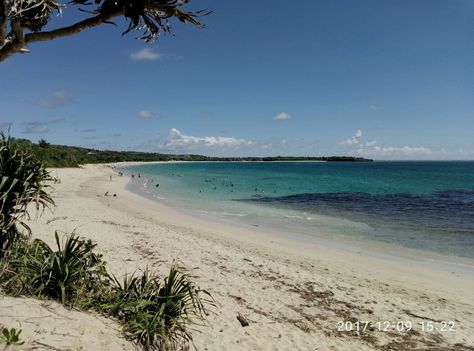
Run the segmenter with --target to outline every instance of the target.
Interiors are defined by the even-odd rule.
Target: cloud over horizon
[[[341,142],[340,144],[343,145],[355,145],[359,143],[359,139],[361,138],[363,134],[362,130],[358,129],[355,134],[348,139]]]
[[[364,142],[362,139],[363,133],[361,129],[358,129],[355,134],[348,139],[338,143],[341,145],[352,147],[351,153],[355,153],[361,156],[370,158],[402,159],[426,158],[432,155],[433,153],[431,149],[421,146],[409,146],[405,145],[401,146],[382,146],[378,145],[378,141],[376,139]]]
[[[171,150],[176,150],[187,151],[209,149],[234,149],[254,144],[254,142],[249,140],[230,137],[214,136],[209,136],[201,137],[182,134],[177,128],[172,128],[167,137],[161,146],[162,147]]]
[[[407,146],[395,147],[391,146],[383,147],[379,146],[375,146],[371,148],[363,148],[356,150],[359,154],[371,157],[417,157],[428,156],[432,155],[432,151],[426,147],[418,146]]]

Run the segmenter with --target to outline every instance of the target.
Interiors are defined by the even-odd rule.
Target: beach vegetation
[[[48,191],[48,186],[47,182],[51,180],[51,176],[41,161],[33,155],[30,150],[21,147],[8,136],[0,132],[0,258],[8,253],[15,241],[23,230],[30,234],[31,230],[24,220],[30,217],[30,205],[34,205],[38,214],[46,208],[54,206],[54,201]]]
[[[22,53],[29,53],[28,44],[52,40],[63,37],[75,35],[87,29],[110,23],[115,20],[124,19],[128,25],[121,34],[124,35],[134,30],[143,31],[139,39],[149,42],[157,40],[162,33],[171,33],[170,19],[174,18],[183,23],[190,23],[199,28],[205,27],[198,18],[209,13],[209,11],[187,11],[182,8],[189,0],[178,1],[174,0],[148,0],[144,1],[128,0],[113,1],[109,0],[98,0],[94,1],[76,0],[69,1],[53,0],[1,0],[0,5],[0,62],[15,54]],[[75,8],[88,16],[87,18],[54,28],[57,22],[51,21],[54,13],[60,14],[67,11],[71,11]],[[48,25],[48,30],[43,29]],[[75,16],[68,16],[67,19]]]
[[[55,233],[56,246],[55,250],[42,240],[36,239],[31,243],[26,236],[15,242],[11,255],[6,259],[0,260],[0,289],[5,293],[15,296],[32,296],[45,299],[55,299],[70,308],[88,311],[94,311],[115,319],[121,324],[125,338],[135,343],[144,350],[178,350],[193,342],[189,326],[203,321],[206,314],[205,304],[213,305],[210,294],[193,284],[187,274],[179,271],[174,265],[163,279],[147,268],[142,273],[126,274],[121,280],[107,272],[106,263],[99,254],[95,253],[96,244],[89,240],[81,238],[74,234],[65,235],[61,240],[58,233]]]
[[[9,265],[13,274],[6,281],[8,285],[8,290],[13,291],[17,294],[29,295],[60,300],[63,304],[72,305],[74,301],[79,298],[81,292],[92,291],[106,273],[105,264],[100,256],[92,252],[96,245],[90,240],[84,240],[73,234],[64,237],[61,241],[56,231],[55,238],[57,250],[54,250],[42,240],[36,239],[29,245],[24,242],[16,247],[17,252],[9,258]]]
[[[0,336],[0,345],[5,343],[5,349],[10,346],[19,346],[25,344],[23,343],[25,342],[20,339],[20,335],[22,331],[21,329],[17,331],[15,328],[7,329],[9,328],[2,328]]]
[[[187,275],[179,271],[173,266],[163,281],[154,273],[147,269],[140,275],[133,274],[124,276],[122,282],[113,277],[113,282],[101,300],[99,310],[117,319],[123,323],[123,329],[125,337],[140,345],[144,350],[175,350],[192,341],[191,335],[188,330],[188,325],[204,319],[206,311],[203,302],[206,301],[211,303],[210,296],[207,292],[198,288],[189,280]],[[201,295],[208,298],[202,300]]]
[[[82,164],[113,163],[116,162],[142,162],[165,161],[196,161],[221,162],[258,161],[262,162],[283,161],[309,161],[348,162],[366,162],[371,160],[359,157],[341,156],[299,157],[284,156],[262,157],[215,157],[193,154],[167,154],[148,152],[124,151],[102,150],[63,145],[50,144],[46,147],[41,147],[41,142],[35,143],[25,139],[14,139],[20,149],[25,149],[34,154],[36,158],[42,160],[47,167],[78,167]]]
[[[44,139],[40,139],[38,142],[38,146],[41,148],[46,148],[51,144],[48,142]]]

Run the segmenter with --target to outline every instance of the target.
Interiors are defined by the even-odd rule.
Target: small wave
[[[297,219],[303,219],[306,217],[295,215],[285,215],[286,218]]]
[[[237,213],[223,212],[211,212],[212,214],[221,216],[238,217],[245,217],[246,215],[241,213]]]
[[[201,209],[200,208],[199,213],[207,215],[219,216],[219,217],[223,216],[236,217],[244,217],[247,215],[245,214],[239,213],[223,212],[208,210]]]

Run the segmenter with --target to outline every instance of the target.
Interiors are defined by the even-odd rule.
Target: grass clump
[[[179,271],[173,266],[163,280],[155,273],[147,269],[141,274],[127,274],[120,280],[108,274],[102,256],[94,253],[95,244],[91,241],[80,238],[73,233],[60,240],[58,233],[55,233],[56,251],[42,240],[36,239],[30,244],[25,236],[22,240],[17,240],[9,257],[0,261],[0,288],[9,294],[33,296],[58,300],[69,307],[99,312],[115,319],[121,324],[125,338],[137,344],[144,350],[179,350],[193,341],[189,329],[189,325],[203,321],[205,317],[205,303],[212,303],[209,294],[192,283],[187,275]]]

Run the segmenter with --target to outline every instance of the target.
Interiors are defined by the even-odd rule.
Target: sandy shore
[[[119,275],[149,266],[164,274],[173,262],[189,272],[198,285],[211,293],[217,303],[208,316],[206,326],[198,327],[193,333],[195,345],[200,350],[386,350],[431,349],[474,350],[474,276],[469,272],[418,264],[414,261],[380,258],[319,245],[295,241],[232,225],[212,222],[191,216],[124,190],[129,177],[110,176],[114,171],[103,165],[90,165],[80,169],[59,169],[52,172],[63,180],[61,184],[55,185],[53,193],[57,206],[53,213],[47,212],[40,218],[30,222],[35,236],[52,243],[54,231],[76,232],[97,242],[99,251],[104,254],[112,272]],[[96,315],[66,310],[56,303],[4,297],[0,296],[0,325],[23,329],[24,350],[54,349],[67,350],[125,350],[134,348],[119,336],[119,327],[113,322]],[[340,322],[371,322],[364,332],[339,330]],[[430,323],[443,329],[443,321],[453,321],[455,331],[428,331]],[[411,322],[413,330],[409,332],[395,330],[396,322]],[[250,321],[250,326],[243,328],[236,318],[238,312]],[[107,191],[118,196],[104,196]]]

